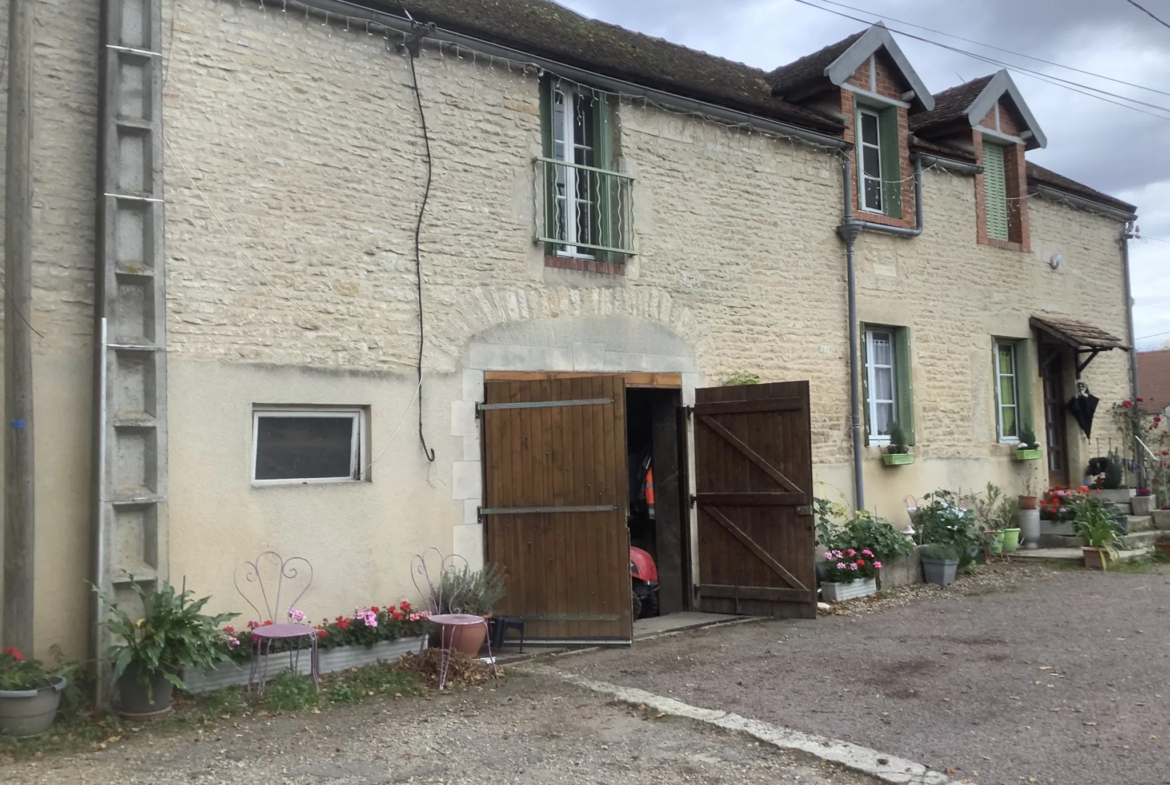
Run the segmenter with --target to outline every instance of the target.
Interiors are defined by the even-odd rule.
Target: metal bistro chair
[[[480,616],[460,613],[459,597],[457,593],[444,597],[444,576],[456,573],[460,565],[465,569],[470,568],[467,559],[455,554],[446,556],[437,548],[430,548],[412,558],[412,579],[430,613],[428,623],[438,626],[440,637],[439,690],[445,687],[455,641],[460,629],[480,625],[484,627],[489,659],[494,674],[498,679],[498,672],[492,652],[490,631],[487,620]],[[428,559],[437,567],[435,574],[437,582],[432,576]],[[427,638],[427,634],[420,645],[420,655]],[[443,613],[444,607],[450,609],[451,613]]]
[[[248,685],[249,692],[255,684],[262,696],[268,673],[268,662],[276,646],[283,642],[290,643],[289,666],[294,673],[299,672],[299,659],[303,643],[307,642],[310,659],[310,672],[316,689],[320,691],[317,629],[309,625],[292,621],[291,611],[308,590],[313,581],[313,568],[307,559],[297,556],[286,560],[274,551],[266,551],[250,562],[238,564],[233,576],[237,591],[258,615],[257,625],[252,629],[253,655]],[[293,582],[293,589],[302,579],[302,570],[305,571],[303,587],[286,608],[282,603],[281,598],[285,580]],[[253,597],[259,599],[265,610],[261,611],[258,603],[253,602]],[[285,619],[278,623],[277,618]]]

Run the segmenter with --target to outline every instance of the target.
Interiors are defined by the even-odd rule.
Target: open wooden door
[[[527,639],[535,641],[629,643],[632,639],[631,586],[627,521],[628,491],[626,461],[625,382],[620,376],[514,382],[488,382],[481,412],[483,424],[485,483],[481,517],[485,524],[486,558],[507,568],[507,596],[497,605],[496,612],[525,618]]]
[[[816,616],[811,438],[808,382],[697,389],[694,411],[696,490],[693,498],[698,510],[699,608],[706,612],[812,618]]]

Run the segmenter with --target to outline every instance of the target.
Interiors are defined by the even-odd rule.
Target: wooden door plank
[[[752,400],[703,403],[696,403],[694,408],[696,415],[716,416],[721,415],[792,411],[800,411],[803,405],[802,400],[798,397],[768,398]]]
[[[767,587],[751,587],[704,584],[699,589],[705,598],[756,600],[776,602],[808,602],[816,599],[813,592],[806,589],[786,589]]]
[[[712,429],[773,479],[793,493],[803,494],[804,492],[750,447],[710,416],[704,416],[697,419]]]
[[[776,574],[780,576],[793,588],[806,589],[808,588],[794,576],[770,554],[762,548],[722,512],[718,508],[707,506],[702,510],[716,520]]]

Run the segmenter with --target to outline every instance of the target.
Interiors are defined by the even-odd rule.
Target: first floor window
[[[566,164],[556,166],[555,182],[556,218],[556,237],[566,243],[558,248],[558,254],[592,258],[590,247],[599,243],[597,228],[599,223],[598,200],[600,177],[594,170],[598,167],[596,144],[596,110],[597,100],[591,91],[558,85],[553,92],[553,158]]]
[[[872,328],[866,331],[867,368],[869,399],[869,423],[871,444],[888,444],[892,429],[898,422],[897,362],[893,330]]]
[[[998,418],[998,434],[1001,442],[1018,442],[1020,435],[1020,408],[1016,345],[1013,342],[996,342],[995,360],[997,408]]]
[[[365,452],[365,412],[362,408],[264,407],[254,407],[253,450],[253,481],[259,483],[282,483],[336,481],[358,481],[363,479],[362,459]]]

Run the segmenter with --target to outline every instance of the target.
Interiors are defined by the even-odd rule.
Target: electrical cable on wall
[[[416,102],[419,112],[421,127],[425,150],[426,178],[424,193],[417,218],[414,236],[414,249],[418,300],[419,342],[417,369],[418,387],[417,394],[419,410],[419,438],[428,461],[434,463],[436,459],[434,449],[428,449],[425,437],[423,421],[423,359],[425,344],[423,297],[423,284],[421,268],[421,229],[424,221],[433,179],[433,163],[425,112],[421,97],[415,62],[421,51],[421,39],[427,30],[426,26],[419,26],[415,33],[406,44]]]

